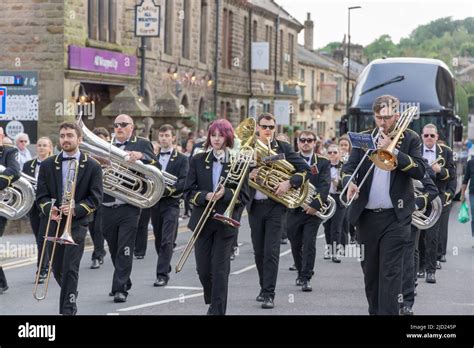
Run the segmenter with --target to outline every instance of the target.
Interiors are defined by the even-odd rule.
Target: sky
[[[366,0],[362,1],[352,0],[274,0],[302,24],[306,20],[307,12],[311,12],[311,17],[314,22],[314,48],[321,48],[333,41],[341,42],[347,32],[348,22],[347,7],[359,6],[363,8],[351,10],[351,43],[367,45],[382,35],[387,33],[392,39],[397,44],[401,38],[407,37],[419,25],[427,24],[431,21],[439,18],[451,16],[455,20],[474,16],[474,0],[454,0],[450,1],[430,0],[417,0],[413,1],[405,0]],[[303,30],[299,36],[299,43],[303,43]]]

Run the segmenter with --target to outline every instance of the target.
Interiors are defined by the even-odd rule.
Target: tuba
[[[101,163],[103,171],[103,184],[104,192],[118,199],[142,209],[151,207],[157,203],[162,196],[166,185],[171,184],[177,180],[173,175],[164,175],[158,168],[153,165],[147,165],[140,161],[131,163],[127,161],[128,153],[97,136],[86,127],[80,117],[77,121],[83,132],[83,140],[79,147],[81,151],[96,159]]]
[[[0,216],[12,220],[20,219],[28,213],[33,205],[35,200],[35,190],[36,180],[26,174],[20,173],[20,178],[12,183],[12,184],[0,192]],[[0,165],[0,173],[4,172],[6,168],[2,165]]]
[[[412,224],[419,229],[422,230],[430,228],[434,226],[440,217],[443,209],[443,205],[439,196],[437,196],[434,200],[430,202],[431,208],[430,214],[426,216],[426,212],[430,209],[419,210],[415,210],[412,214]],[[413,183],[416,197],[422,195],[422,191],[423,185],[419,180],[413,180]]]
[[[320,218],[324,222],[331,218],[335,214],[337,206],[335,200],[328,194],[326,202],[321,208],[321,210],[316,212],[315,215]],[[305,201],[302,205],[303,208],[310,205],[313,200],[316,199],[317,194],[315,187],[309,182],[309,189]]]

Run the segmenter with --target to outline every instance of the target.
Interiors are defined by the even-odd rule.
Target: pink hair
[[[231,148],[233,147],[234,143],[234,132],[233,128],[231,124],[228,120],[224,119],[219,119],[212,122],[209,127],[208,130],[207,141],[206,139],[205,147],[211,146],[210,138],[213,133],[217,131],[225,138],[225,146]]]

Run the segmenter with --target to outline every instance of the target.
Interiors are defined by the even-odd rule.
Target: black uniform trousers
[[[40,272],[46,272],[48,267],[49,259],[49,248],[45,247],[45,254],[43,258],[43,263],[40,268],[39,262],[40,261],[44,239],[44,233],[45,225],[43,225],[43,229],[41,229],[41,222],[40,211],[34,203],[33,205],[28,215],[29,215],[30,224],[34,235],[37,246],[37,267]]]
[[[7,286],[7,282],[6,277],[4,273],[3,269],[0,265],[0,287],[5,287]],[[0,237],[3,235],[7,221],[7,219],[3,217],[0,217]]]
[[[140,214],[140,209],[134,206],[127,204],[123,204],[115,207],[110,207],[102,206],[103,214],[102,224],[105,237],[109,246],[111,257],[115,270],[113,275],[112,288],[112,293],[121,292],[127,294],[132,285],[130,277],[132,271],[133,253],[137,230],[138,222]]]
[[[442,211],[442,215],[440,217],[439,238],[438,243],[438,252],[437,257],[438,261],[440,259],[442,255],[446,255],[447,248],[448,232],[448,227],[449,217],[451,210],[452,204],[447,205],[449,206],[444,207]]]
[[[249,213],[249,221],[251,229],[251,237],[253,246],[256,265],[258,272],[262,296],[274,298],[275,294],[275,290],[278,273],[279,257],[281,241],[281,223],[282,215],[285,214],[286,207],[269,199],[264,200],[254,200]]]
[[[102,260],[106,253],[104,246],[104,234],[102,228],[102,223],[103,211],[101,206],[94,213],[94,219],[89,224],[89,231],[93,242],[94,248],[91,258],[93,260]]]
[[[230,259],[232,248],[232,244],[235,237],[233,232],[237,233],[237,229],[227,226],[216,220],[209,219],[205,225],[200,235],[195,244],[195,257],[199,278],[204,290],[204,299],[206,304],[210,304],[209,314],[214,315],[225,315],[226,311],[228,290],[228,281],[230,270]]]
[[[364,276],[365,290],[368,302],[370,315],[399,315],[399,299],[401,298],[402,278],[402,266],[403,250],[409,237],[410,231],[410,222],[402,223],[398,222],[394,210],[390,209],[378,213],[368,210],[364,210],[360,216],[356,227],[359,231],[360,243],[365,246],[364,254],[361,263]]]
[[[434,226],[428,229],[424,230],[424,259],[425,257],[424,263],[424,267],[427,273],[436,273],[436,263],[438,255],[438,243],[441,218],[441,216]]]
[[[403,266],[402,287],[403,301],[402,305],[407,306],[411,308],[413,306],[414,302],[415,295],[414,294],[415,289],[417,254],[416,256],[417,239],[419,236],[419,231],[417,227],[411,225],[411,230],[409,238],[407,241],[403,250]]]
[[[168,280],[171,269],[170,265],[173,253],[174,243],[178,225],[180,208],[179,207],[179,202],[175,202],[175,204],[170,204],[166,201],[162,202],[158,202],[151,210],[151,217],[155,239],[155,247],[158,257],[156,272],[156,276],[164,278]]]
[[[292,253],[298,273],[298,278],[309,281],[312,277],[315,263],[316,251],[316,239],[318,230],[322,220],[315,216],[306,214],[301,208],[289,210],[287,223],[292,228],[288,230],[288,237],[290,241]]]
[[[152,212],[152,208],[148,208],[146,209],[142,209],[141,212],[138,224],[137,233],[135,243],[134,256],[144,256],[146,255],[148,236],[148,228]]]
[[[323,223],[326,242],[326,246],[325,253],[330,256],[337,256],[337,247],[341,242],[343,237],[342,236],[344,232],[343,230],[344,218],[347,209],[341,204],[339,202],[339,194],[330,194],[336,201],[336,209],[333,217],[329,219]]]

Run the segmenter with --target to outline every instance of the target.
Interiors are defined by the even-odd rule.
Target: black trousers
[[[173,253],[175,236],[177,231],[179,215],[179,211],[180,211],[178,202],[173,205],[164,204],[159,201],[151,210],[151,217],[155,239],[155,247],[158,257],[156,272],[156,276],[169,279],[169,274],[172,270],[170,265]]]
[[[326,242],[326,246],[325,253],[331,256],[335,256],[337,252],[337,248],[341,241],[343,233],[344,215],[345,217],[347,208],[338,203],[337,204],[336,211],[332,218],[328,220],[323,223],[325,235]],[[338,194],[331,194],[332,197],[338,202]]]
[[[133,253],[136,236],[139,217],[140,213],[140,209],[128,204],[124,204],[114,208],[102,206],[103,212],[102,227],[108,244],[111,257],[115,270],[113,275],[112,288],[112,293],[121,292],[127,294],[132,285],[130,278],[133,261]]]
[[[206,304],[211,304],[209,314],[216,315],[225,315],[226,311],[228,290],[228,282],[230,270],[230,257],[232,249],[232,244],[237,230],[212,219],[209,219],[205,225],[200,235],[195,244],[195,255],[198,275],[204,290],[204,299]]]
[[[437,257],[438,261],[440,259],[442,255],[446,255],[447,248],[448,232],[448,227],[449,217],[451,210],[452,204],[449,204],[449,205],[443,208],[442,214],[440,217],[439,237],[438,244],[438,252]]]
[[[94,219],[89,224],[89,230],[94,246],[94,250],[91,259],[94,260],[102,260],[106,253],[104,246],[104,235],[102,227],[102,222],[103,210],[101,206],[94,212]]]
[[[264,297],[269,297],[274,298],[277,278],[278,274],[279,257],[281,241],[281,216],[286,212],[286,207],[269,199],[261,201],[254,201],[249,215],[249,220],[251,231],[251,236],[254,252],[256,265],[259,277],[259,283],[261,288],[261,292]]]
[[[287,222],[288,218],[288,210],[287,208],[281,218],[281,239],[285,239],[288,238],[288,226]]]
[[[399,315],[399,301],[402,295],[402,272],[403,250],[409,237],[411,228],[409,221],[404,223],[398,222],[394,210],[388,210],[383,212],[377,213],[365,209],[362,213],[356,226],[359,231],[360,243],[365,246],[363,257],[361,264],[364,276],[365,290],[369,308],[369,314],[374,315]]]
[[[45,254],[43,258],[43,263],[40,268],[39,264],[41,256],[44,241],[45,225],[41,225],[41,219],[40,212],[35,203],[28,214],[29,216],[30,224],[34,235],[37,246],[37,268],[40,269],[40,272],[46,272],[48,267],[49,261],[49,249],[47,246],[45,249]],[[40,228],[43,226],[43,229]]]
[[[288,214],[288,225],[292,227],[292,228],[288,230],[288,237],[290,241],[293,257],[298,273],[298,278],[305,280],[310,280],[312,277],[315,263],[316,251],[316,239],[318,230],[322,220],[314,216],[306,214],[303,210],[298,208],[299,209],[292,209]]]
[[[0,265],[0,287],[5,287],[7,286],[7,282],[6,277],[4,273],[3,269]],[[0,217],[0,237],[3,235],[7,221],[7,219],[3,217]]]
[[[148,208],[146,209],[142,209],[141,212],[138,224],[137,233],[135,243],[135,247],[134,252],[135,256],[145,256],[146,254],[148,235],[148,228],[152,212],[152,208]]]
[[[414,294],[415,288],[416,272],[416,262],[417,264],[416,255],[417,240],[419,237],[419,229],[412,225],[410,235],[407,241],[403,250],[403,267],[402,286],[403,302],[403,306],[407,306],[411,308],[413,306],[415,298]]]
[[[52,253],[55,244],[47,242],[50,254],[53,258],[52,263],[52,270],[54,277],[61,289],[60,294],[59,309],[59,313],[65,315],[75,315],[77,311],[77,300],[78,294],[77,290],[78,284],[80,263],[84,252],[85,242],[88,226],[86,224],[73,226],[71,233],[73,239],[77,245],[64,245],[56,244],[54,255]],[[49,236],[56,235],[57,223],[52,221],[50,224]],[[59,231],[59,237],[64,229],[66,218],[64,215]],[[41,226],[43,230],[46,230],[47,219],[41,219]]]
[[[439,231],[440,227],[441,217],[440,217],[434,226],[428,229],[424,230],[424,267],[427,273],[436,273],[436,263],[438,255],[438,249]]]

